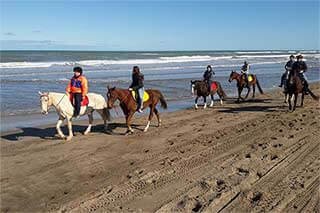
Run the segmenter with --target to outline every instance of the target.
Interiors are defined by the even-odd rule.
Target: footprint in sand
[[[247,197],[250,201],[252,204],[256,205],[262,198],[263,194],[261,192],[257,191],[258,192],[249,192]]]
[[[249,173],[250,173],[248,169],[246,169],[239,167],[241,168],[236,169],[238,170],[238,174],[240,175],[244,175],[245,176],[249,175]]]
[[[271,160],[275,160],[279,158],[278,157],[276,154],[272,154],[270,157]]]

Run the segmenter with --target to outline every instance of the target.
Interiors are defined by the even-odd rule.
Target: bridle
[[[48,99],[48,103],[50,99],[49,97],[49,93],[45,93],[45,94],[40,95],[40,99],[43,97],[47,97]],[[65,93],[59,101],[57,105],[55,106],[58,107],[61,102],[66,95]],[[47,104],[47,113],[49,109],[49,104]]]

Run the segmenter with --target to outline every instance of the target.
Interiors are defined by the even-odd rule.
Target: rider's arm
[[[82,78],[82,96],[85,97],[87,95],[88,91],[88,82],[86,78],[84,78],[86,77]]]
[[[304,64],[304,72],[306,72],[308,68],[305,62]]]

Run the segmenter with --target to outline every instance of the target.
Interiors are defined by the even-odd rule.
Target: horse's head
[[[43,93],[39,91],[40,99],[40,101],[41,113],[47,115],[48,113],[49,108],[51,104],[50,98],[49,97],[49,93]]]
[[[231,84],[232,80],[236,79],[237,75],[238,74],[234,71],[231,71],[231,72],[228,80]]]
[[[116,91],[116,87],[110,87],[108,86],[107,96],[108,100],[107,101],[107,105],[109,109],[113,108],[114,104],[114,103],[118,98],[117,92]]]

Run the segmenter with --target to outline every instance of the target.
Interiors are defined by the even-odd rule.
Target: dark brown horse
[[[304,97],[304,86],[302,81],[298,75],[297,72],[294,72],[289,78],[287,85],[287,89],[286,92],[288,93],[289,111],[294,111],[296,108],[298,94],[301,93],[301,107],[303,107]],[[308,92],[314,100],[319,100],[319,97],[312,93],[313,92],[309,89],[308,88]],[[292,104],[292,99],[294,102],[293,107]]]
[[[193,96],[196,92],[195,107],[195,109],[199,109],[198,108],[197,102],[199,97],[203,97],[204,101],[204,110],[207,106],[206,101],[207,96],[211,95],[211,100],[210,107],[213,107],[214,101],[214,95],[217,93],[219,95],[221,106],[223,103],[223,101],[226,97],[226,95],[222,88],[220,83],[216,81],[213,81],[210,93],[208,89],[208,85],[205,81],[197,80],[193,80],[195,81],[191,81],[191,88]]]
[[[239,102],[241,98],[241,100],[245,100],[248,96],[251,90],[251,85],[253,88],[253,93],[252,98],[255,98],[255,86],[257,85],[258,88],[260,93],[263,94],[263,91],[256,76],[256,75],[249,74],[248,78],[252,78],[252,80],[247,84],[245,80],[242,76],[242,75],[234,71],[232,71],[229,78],[229,81],[231,84],[232,80],[236,80],[237,82],[238,93],[238,97],[237,102]],[[247,87],[248,91],[244,99],[243,97],[242,99],[241,95],[243,88]]]
[[[131,93],[128,89],[122,89],[113,87],[113,88],[108,87],[107,97],[108,99],[107,103],[109,109],[113,107],[116,100],[120,100],[120,106],[125,116],[126,120],[127,130],[126,134],[134,133],[133,132],[133,130],[131,126],[131,120],[137,108],[137,104],[133,97]],[[148,107],[150,108],[150,112],[148,122],[144,130],[145,133],[148,130],[150,123],[153,117],[153,113],[155,113],[157,117],[158,123],[158,128],[161,124],[161,121],[158,109],[157,110],[156,106],[160,100],[161,106],[162,108],[167,109],[167,104],[161,92],[157,90],[153,90],[149,89],[145,91],[149,94],[149,99],[143,103],[143,109],[147,108]]]

